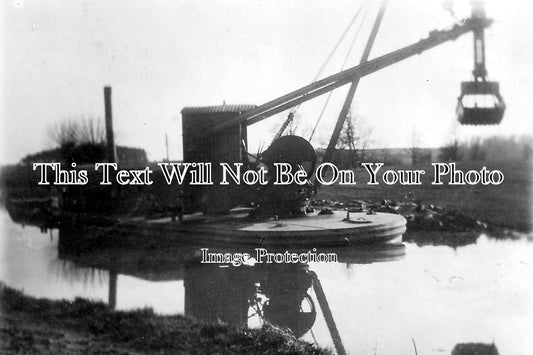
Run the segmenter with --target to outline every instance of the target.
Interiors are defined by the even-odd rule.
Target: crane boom
[[[484,18],[474,17],[465,20],[463,24],[456,24],[452,28],[444,30],[437,30],[430,32],[429,36],[415,43],[340,72],[305,86],[292,92],[270,101],[252,110],[246,112],[233,119],[212,128],[212,133],[218,132],[226,128],[239,124],[251,125],[290,108],[342,86],[352,82],[356,79],[373,73],[415,55],[423,52],[451,40],[455,40],[464,34],[488,27],[492,24],[492,20]]]
[[[341,131],[351,107],[353,99],[361,77],[355,77],[350,86],[340,113],[326,150],[323,160],[327,162],[331,160],[340,135]],[[363,63],[367,61],[375,40],[382,20],[384,15],[388,0],[383,0],[375,22],[361,59],[360,63]]]

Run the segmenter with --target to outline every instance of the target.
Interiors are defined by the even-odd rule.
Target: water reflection
[[[58,230],[58,261],[56,265],[64,278],[80,280],[84,283],[100,282],[101,270],[108,271],[107,303],[115,309],[119,296],[118,275],[130,276],[154,282],[163,281],[183,281],[184,291],[184,313],[195,318],[212,322],[221,321],[241,326],[249,326],[249,319],[256,317],[260,323],[265,321],[290,330],[299,338],[313,328],[317,317],[317,304],[321,311],[338,354],[345,353],[341,338],[318,275],[309,269],[309,265],[301,263],[293,264],[259,263],[237,267],[201,263],[200,247],[209,247],[210,251],[225,253],[246,252],[254,256],[254,247],[222,248],[218,246],[171,246],[163,247],[147,243],[133,247],[129,245],[120,245],[120,237],[102,229],[76,226],[64,226]],[[404,244],[388,244],[380,247],[372,246],[353,248],[329,248],[319,250],[324,253],[335,253],[339,261],[347,265],[389,261],[402,258],[405,254]],[[28,222],[44,226],[32,215]],[[291,250],[290,252],[306,252],[306,250]]]
[[[118,309],[128,309],[149,306],[159,313],[171,314],[180,313],[211,321],[222,321],[253,327],[267,321],[292,329],[295,334],[324,346],[335,347],[338,353],[346,352],[366,354],[413,353],[413,338],[419,353],[451,353],[456,343],[481,342],[498,344],[499,353],[527,354],[533,329],[531,299],[532,267],[530,263],[531,244],[526,242],[495,241],[482,237],[470,246],[451,248],[443,246],[390,245],[385,248],[337,249],[339,264],[284,265],[264,264],[229,267],[199,263],[201,246],[120,246],[115,242],[120,238],[107,230],[87,228],[64,228],[40,235],[40,229],[13,224],[5,213],[0,211],[3,230],[1,249],[10,251],[2,257],[1,279],[10,286],[24,290],[28,294],[52,299],[82,297],[107,302]],[[248,251],[240,249],[210,247],[214,251]],[[79,243],[82,236],[91,243]]]
[[[169,246],[164,248],[147,245],[135,247],[101,247],[89,249],[75,240],[80,238],[94,240],[90,233],[101,233],[90,229],[63,229],[59,231],[58,251],[59,259],[69,261],[68,265],[76,265],[83,270],[103,269],[109,271],[108,304],[115,308],[119,291],[117,287],[117,275],[125,275],[152,281],[161,281],[182,280],[184,287],[184,313],[195,318],[212,322],[220,321],[241,326],[249,326],[249,319],[253,317],[258,318],[260,323],[266,321],[281,327],[290,329],[297,337],[301,337],[314,326],[317,315],[317,304],[321,309],[333,343],[340,354],[345,353],[339,333],[318,275],[309,269],[309,265],[300,263],[294,264],[259,263],[234,267],[229,265],[207,264],[201,263],[201,255],[200,246]],[[338,257],[339,262],[349,265],[397,260],[405,257],[405,246],[398,243],[379,246],[370,246],[355,248],[328,248],[320,251],[327,253],[335,253]],[[212,246],[209,251],[224,253],[247,252],[254,255],[254,247],[224,248]],[[291,252],[304,252],[304,250],[291,250]]]
[[[268,298],[262,309],[264,318],[274,324],[284,327],[290,328],[297,337],[301,337],[315,324],[316,314],[315,304],[310,294],[311,290],[316,274],[309,272],[308,265],[282,265],[261,265],[260,280],[260,292]]]

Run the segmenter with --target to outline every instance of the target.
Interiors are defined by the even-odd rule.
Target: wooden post
[[[114,139],[113,125],[112,116],[111,88],[112,87],[106,86],[104,88],[105,119],[106,131],[106,140],[107,144],[106,149],[106,158],[109,163],[117,163],[116,150]]]
[[[118,276],[116,271],[114,270],[110,270],[109,273],[109,279],[108,300],[108,304],[111,309],[115,309],[116,305],[117,295],[117,286]]]
[[[335,347],[336,351],[338,355],[345,355],[347,354],[343,344],[332,314],[331,310],[328,303],[322,287],[320,282],[316,273],[312,271],[309,272],[313,278],[313,285],[318,302],[320,306]]]
[[[168,139],[168,135],[169,134],[165,133],[165,138],[166,154],[166,161],[169,162],[169,154]]]

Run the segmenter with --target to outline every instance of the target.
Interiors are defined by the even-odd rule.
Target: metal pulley
[[[474,80],[461,83],[461,93],[459,97],[456,111],[458,120],[462,125],[490,125],[499,124],[503,117],[506,107],[499,89],[499,82],[487,81],[487,72],[485,62],[485,50],[484,29],[482,25],[474,31],[474,68],[473,72]],[[482,1],[472,1],[472,18],[481,22],[487,21]]]

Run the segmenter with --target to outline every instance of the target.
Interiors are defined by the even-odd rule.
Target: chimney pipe
[[[112,163],[117,163],[116,150],[114,139],[113,125],[112,116],[111,88],[110,86],[105,86],[104,89],[105,116],[106,134],[106,140],[107,144],[106,149],[106,154],[107,162]]]

